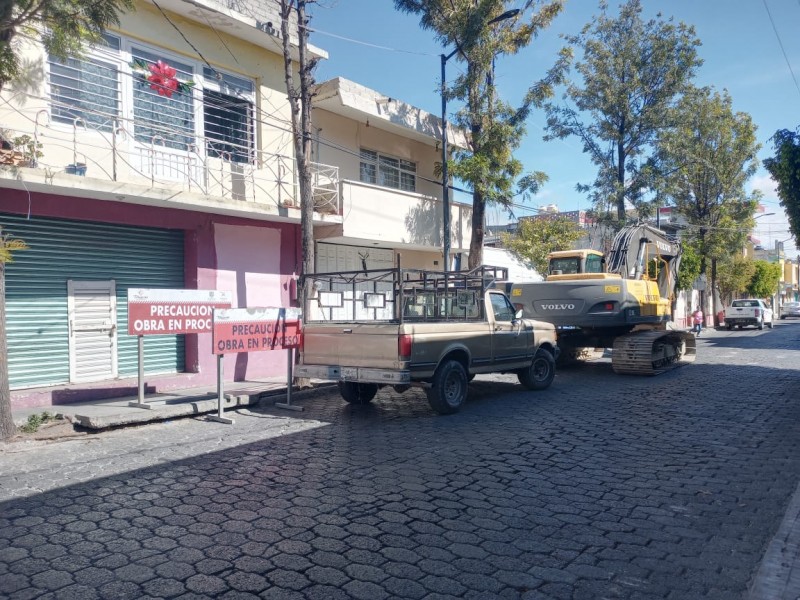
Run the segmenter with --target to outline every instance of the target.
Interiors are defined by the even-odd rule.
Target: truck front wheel
[[[550,386],[555,376],[555,361],[551,353],[543,349],[539,349],[536,353],[530,366],[517,372],[519,381],[523,386],[531,390],[544,390]]]
[[[438,367],[433,378],[431,387],[426,390],[429,404],[434,411],[441,415],[452,414],[458,411],[466,398],[468,384],[466,371],[461,363],[455,360],[448,360]]]
[[[348,381],[338,382],[339,391],[343,399],[350,404],[359,405],[365,405],[371,402],[377,393],[378,389],[378,385],[369,383],[360,383]]]

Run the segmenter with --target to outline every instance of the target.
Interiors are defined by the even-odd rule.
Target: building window
[[[254,163],[256,154],[255,125],[255,84],[249,79],[224,73],[187,59],[177,59],[158,48],[145,47],[134,41],[106,34],[102,42],[87,50],[85,58],[62,61],[50,56],[48,61],[52,120],[71,125],[79,118],[88,129],[111,132],[118,121],[138,144],[151,145],[180,152],[193,152],[237,163]],[[146,79],[149,67],[160,60],[177,70],[176,78],[182,85],[168,96],[159,94]]]
[[[194,144],[195,129],[192,92],[177,91],[170,97],[159,95],[142,76],[134,78],[133,96],[134,137],[137,141],[148,144],[160,145],[179,150],[187,150]],[[157,54],[140,48],[132,48],[132,56],[135,63],[147,66],[154,64],[160,59]],[[193,81],[193,70],[191,66],[170,60],[169,65],[177,70],[177,79],[182,82]]]
[[[86,127],[106,132],[112,131],[115,121],[119,119],[121,110],[120,78],[117,63],[97,58],[59,60],[51,55],[48,60],[49,66],[49,82],[51,91],[52,107],[51,118],[57,122],[74,124],[79,118]],[[106,35],[104,39],[106,49],[111,53],[116,53],[119,49],[120,38]]]
[[[416,163],[382,154],[371,150],[361,149],[360,154],[361,159],[360,166],[360,181],[412,192],[416,191]]]
[[[204,131],[208,156],[219,157],[238,163],[253,163],[255,158],[255,140],[253,124],[254,106],[254,87],[251,81],[230,75],[220,73],[205,67],[203,73],[205,82],[203,93]]]

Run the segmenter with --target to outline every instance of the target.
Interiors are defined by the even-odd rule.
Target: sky
[[[704,63],[698,70],[693,84],[729,91],[735,111],[749,113],[756,124],[760,161],[775,153],[770,138],[779,129],[795,130],[800,124],[800,37],[796,33],[800,21],[800,0],[642,0],[645,18],[654,17],[660,11],[663,17],[693,25],[702,45],[697,51]],[[432,32],[420,29],[418,17],[395,11],[393,0],[320,0],[310,8],[312,33],[310,42],[328,52],[330,58],[319,65],[314,75],[319,82],[340,76],[440,116],[440,56],[444,50],[436,41]],[[537,207],[555,203],[561,211],[591,208],[585,195],[576,191],[575,184],[593,182],[596,171],[576,138],[545,142],[542,138],[546,115],[535,110],[527,122],[527,137],[516,154],[526,171],[543,170],[550,178],[538,195],[525,202],[531,209],[514,209],[515,217],[533,214]],[[561,36],[576,33],[599,12],[597,0],[566,0],[563,12],[528,47],[514,57],[502,56],[496,62],[496,80],[502,99],[516,105],[531,84],[542,77],[555,60],[557,51],[565,44]],[[765,248],[774,248],[775,241],[782,241],[789,258],[799,254],[769,173],[760,165],[748,188],[762,190],[764,210],[754,234]],[[490,223],[505,223],[511,220],[505,210],[492,209],[487,212]],[[464,67],[453,58],[447,64],[447,80],[452,81]],[[521,8],[525,0],[508,0],[508,8]],[[472,202],[468,196],[456,194],[455,201]],[[613,14],[620,2],[609,0]],[[459,107],[453,103],[447,113],[452,114]]]

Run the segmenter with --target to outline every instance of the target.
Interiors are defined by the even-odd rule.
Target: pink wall
[[[300,270],[300,252],[299,225],[255,220],[176,209],[162,208],[70,197],[3,189],[0,193],[0,211],[8,213],[59,218],[185,230],[185,286],[189,289],[208,289],[231,290],[234,295],[234,306],[291,306],[290,292],[292,275]],[[148,392],[216,384],[216,359],[211,353],[211,334],[186,335],[186,374],[162,377],[148,377]],[[234,381],[283,375],[286,371],[286,351],[231,355],[225,357],[225,381]],[[92,398],[130,395],[130,380],[70,386],[69,398],[58,403],[75,402]],[[15,407],[55,404],[54,389],[43,388],[36,390],[21,390],[12,394],[12,402]]]

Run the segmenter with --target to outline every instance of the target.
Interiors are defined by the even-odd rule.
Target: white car
[[[800,317],[800,302],[786,302],[781,309],[781,314],[780,318],[785,319],[789,317]]]
[[[756,326],[759,330],[763,329],[765,325],[772,329],[774,324],[774,314],[772,309],[761,299],[739,299],[732,302],[730,306],[725,309],[724,315],[724,319],[727,329],[730,330],[735,326],[741,329],[746,326]]]

